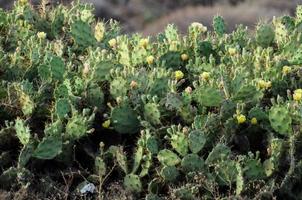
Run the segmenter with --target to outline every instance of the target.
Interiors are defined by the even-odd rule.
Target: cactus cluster
[[[18,0],[12,10],[0,12],[0,190],[14,190],[28,188],[34,193],[45,194],[45,199],[51,199],[50,194],[61,190],[56,188],[70,184],[71,198],[89,198],[110,199],[110,189],[117,187],[124,192],[119,199],[129,198],[154,200],[165,199],[261,199],[266,196],[272,199],[299,199],[301,195],[297,188],[301,186],[301,119],[302,101],[301,66],[302,55],[301,38],[302,9],[299,5],[295,17],[289,16],[275,17],[272,22],[259,22],[254,33],[240,26],[230,33],[222,16],[213,18],[213,32],[202,24],[195,22],[189,27],[187,36],[180,35],[175,26],[169,25],[163,33],[153,37],[144,37],[139,34],[122,34],[118,23],[112,20],[106,23],[94,20],[92,7],[78,1],[66,6],[48,6],[42,0],[41,9],[37,10],[26,0]],[[90,194],[85,190],[93,184],[97,193]]]

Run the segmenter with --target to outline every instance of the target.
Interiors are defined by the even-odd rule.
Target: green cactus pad
[[[147,103],[146,105],[145,103],[144,110],[144,116],[145,120],[150,122],[155,125],[161,124],[160,123],[160,119],[161,115],[159,109],[158,110],[158,105],[154,103]]]
[[[188,152],[189,145],[188,143],[188,139],[186,135],[181,132],[178,132],[172,135],[170,141],[171,139],[171,145],[177,153],[178,153],[182,156],[185,156]]]
[[[174,166],[180,163],[181,161],[179,157],[173,152],[167,149],[166,149],[159,151],[159,152],[157,156],[158,159],[161,164],[168,166]]]
[[[96,40],[92,33],[91,26],[90,28],[89,24],[80,20],[76,21],[71,25],[71,35],[73,38],[76,44],[81,48],[86,48],[90,46],[93,46],[96,42]]]
[[[189,147],[192,153],[197,153],[201,151],[205,145],[206,143],[206,136],[199,130],[195,130],[191,132],[190,133],[188,137],[189,143]]]
[[[56,56],[53,56],[49,64],[50,69],[51,71],[52,79],[58,81],[62,81],[64,76],[65,70],[65,64],[61,58]]]
[[[181,59],[181,55],[180,52],[168,51],[170,52],[168,52],[160,57],[160,63],[164,63],[166,64],[162,66],[166,66],[168,68],[172,68],[174,70],[178,69],[181,65],[182,63]]]
[[[15,123],[15,127],[16,133],[18,138],[21,143],[21,144],[25,145],[29,143],[31,136],[29,127],[26,125],[25,124],[24,120],[23,120],[19,118],[17,119],[16,119]]]
[[[148,138],[146,142],[146,148],[151,152],[149,153],[156,154],[157,154],[159,149],[158,144],[158,142],[156,138],[152,136]]]
[[[44,160],[48,160],[52,159],[62,152],[62,139],[59,137],[50,136],[45,138],[38,144],[38,145],[34,152],[33,153],[33,157]]]
[[[231,152],[230,148],[223,144],[219,143],[212,149],[212,150],[209,154],[205,162],[208,165],[214,164],[219,161],[228,157],[231,153]]]
[[[194,97],[193,95],[194,100],[196,100],[200,105],[208,107],[216,107],[220,105],[221,105],[222,101],[223,101],[223,97],[220,91],[216,90],[217,89],[206,87],[208,88],[201,87],[199,88],[197,88],[194,92]]]
[[[111,116],[112,121],[114,129],[119,133],[124,134],[133,134],[138,132],[140,127],[140,123],[135,112],[134,111],[130,106],[129,104],[125,103],[124,104],[114,108],[112,111]]]
[[[55,110],[58,117],[60,118],[64,118],[66,114],[67,115],[71,110],[71,107],[69,101],[66,99],[58,99],[56,102],[55,106]]]
[[[285,106],[276,105],[272,107],[271,108],[269,112],[269,120],[272,127],[276,132],[282,135],[290,135],[288,134],[292,131],[291,128],[292,119],[288,110]]]
[[[256,34],[256,41],[258,44],[259,45],[265,48],[266,47],[270,46],[274,41],[275,37],[275,33],[274,30],[271,25],[267,24],[262,24],[258,26],[257,25]]]
[[[160,172],[161,177],[163,178],[165,182],[175,182],[180,174],[179,173],[176,167],[174,166],[166,166],[162,168]]]
[[[124,186],[126,190],[136,193],[140,193],[142,190],[142,184],[140,179],[139,176],[138,176],[134,174],[129,174],[125,176],[124,181]]]
[[[204,167],[204,160],[201,158],[196,154],[188,154],[183,158],[181,162],[181,166],[184,172],[188,173],[189,172],[196,172],[202,170]]]
[[[222,37],[225,32],[226,34],[226,25],[224,20],[223,17],[219,16],[215,16],[213,19],[213,27],[216,34],[221,37],[221,35]]]

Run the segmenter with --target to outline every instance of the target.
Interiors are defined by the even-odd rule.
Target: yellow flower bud
[[[251,119],[251,123],[252,125],[256,125],[258,123],[256,118],[254,117]]]
[[[201,75],[201,77],[202,79],[207,81],[207,79],[208,81],[210,77],[210,73],[208,72],[203,72]]]
[[[148,56],[146,60],[149,65],[150,65],[154,63],[154,58],[155,60],[154,56],[150,55],[152,56]]]
[[[241,124],[245,122],[246,120],[246,116],[241,114],[240,114],[236,116],[238,124]]]
[[[148,48],[147,47],[149,43],[149,39],[147,38],[143,38],[145,39],[141,39],[139,42],[139,45],[144,48]]]
[[[44,32],[38,32],[37,35],[40,40],[41,38],[41,40],[46,38],[46,33]]]
[[[188,55],[184,53],[184,54],[181,55],[181,57],[182,61],[186,61],[190,58],[189,57]]]
[[[197,22],[194,22],[190,25],[194,28],[196,28],[203,33],[207,32],[207,27],[202,24]]]
[[[97,41],[99,42],[103,39],[105,31],[105,27],[104,23],[100,22],[98,22],[95,27],[95,30],[94,35]]]
[[[301,101],[302,97],[302,89],[298,89],[294,91],[293,98],[295,101]]]
[[[109,128],[111,123],[110,120],[107,120],[102,123],[102,127],[108,129]]]
[[[110,40],[108,41],[110,42],[108,42],[111,48],[116,48],[117,44],[117,40],[114,38]]]
[[[282,73],[285,75],[289,74],[291,71],[291,67],[287,66],[284,66],[282,70]]]
[[[261,80],[258,82],[258,87],[261,89],[267,89],[271,88],[272,84],[271,85],[271,81],[267,81]]]
[[[237,52],[236,48],[230,48],[229,47],[228,52],[231,56],[234,56]]]
[[[183,72],[179,70],[175,71],[175,78],[177,81],[183,78],[184,76]]]

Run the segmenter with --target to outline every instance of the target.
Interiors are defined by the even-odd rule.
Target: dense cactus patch
[[[192,23],[186,35],[180,35],[172,24],[156,37],[143,37],[139,34],[123,35],[117,23],[113,21],[106,23],[95,20],[92,6],[75,2],[69,8],[59,5],[55,7],[42,6],[37,11],[25,0],[19,0],[11,11],[0,10],[0,161],[0,189],[8,191],[28,190],[42,198],[62,199],[67,197],[79,199],[153,199],[300,199],[302,194],[299,189],[302,185],[301,137],[302,109],[302,7],[298,5],[296,17],[284,16],[276,18],[271,22],[259,23],[253,33],[241,26],[231,33],[226,33],[226,25],[222,16],[213,18],[213,32],[199,23]],[[115,188],[124,189],[114,193]]]

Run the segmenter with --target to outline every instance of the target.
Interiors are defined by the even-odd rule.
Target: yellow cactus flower
[[[184,53],[184,54],[181,55],[181,57],[182,61],[186,61],[190,58],[189,57],[188,55]]]
[[[229,47],[228,52],[231,56],[234,56],[237,52],[236,48],[230,48]]]
[[[246,120],[246,116],[241,114],[240,114],[236,116],[238,124],[241,124],[245,122]]]
[[[194,22],[190,25],[194,28],[196,28],[203,33],[207,32],[207,27],[202,24],[197,22]]]
[[[117,44],[117,40],[114,38],[110,40],[108,41],[110,42],[108,42],[111,48],[116,48]]]
[[[302,97],[302,89],[298,89],[294,91],[293,98],[295,101],[301,101]]]
[[[258,83],[259,88],[262,89],[267,89],[271,88],[272,84],[271,85],[271,81],[268,81],[260,80]]]
[[[19,1],[21,5],[26,5],[24,4],[28,3],[28,0],[19,0]]]
[[[256,125],[258,122],[256,118],[254,116],[251,120],[251,124],[254,125]]]
[[[104,36],[105,31],[105,27],[104,23],[100,22],[98,22],[95,27],[95,30],[94,35],[96,39],[98,42],[102,41],[102,40]]]
[[[102,127],[108,129],[110,127],[111,121],[109,120],[107,120],[102,123]]]
[[[285,75],[289,74],[291,71],[291,67],[287,66],[284,66],[282,70],[282,73]]]
[[[146,60],[149,65],[153,64],[155,59],[154,56],[150,55],[152,56],[148,56]]]
[[[177,81],[183,78],[184,76],[183,72],[179,70],[175,71],[175,78]]]
[[[46,38],[46,33],[44,32],[38,32],[37,34],[38,38],[42,40]]]
[[[148,48],[147,47],[149,43],[149,39],[147,38],[143,38],[145,39],[141,39],[139,42],[139,45],[144,48]]]
[[[210,73],[208,72],[203,72],[201,75],[201,77],[202,79],[207,81],[207,79],[208,81],[210,77]]]

